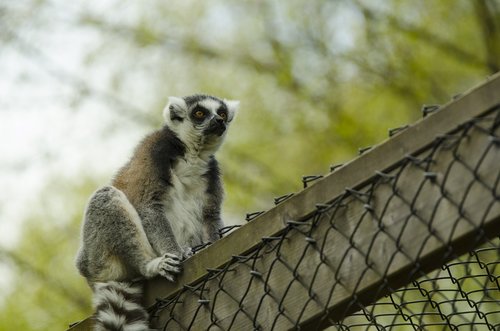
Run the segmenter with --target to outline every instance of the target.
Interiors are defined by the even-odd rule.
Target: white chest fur
[[[203,175],[207,170],[207,162],[197,157],[192,158],[181,159],[172,170],[171,177],[171,182],[173,187],[169,190],[165,203],[165,210],[166,216],[170,223],[175,237],[181,248],[191,247],[202,244],[204,232],[202,223],[203,219],[203,209],[206,199],[207,180]]]

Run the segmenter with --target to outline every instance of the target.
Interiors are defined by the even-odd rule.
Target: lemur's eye
[[[205,113],[203,111],[199,110],[194,113],[195,117],[200,118],[200,119],[204,117],[205,115]]]
[[[227,118],[227,113],[223,111],[222,111],[217,114],[225,121]]]

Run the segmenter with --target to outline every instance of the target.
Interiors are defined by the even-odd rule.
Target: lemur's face
[[[213,96],[201,95],[193,95],[182,98],[174,97],[169,97],[169,102],[164,112],[165,119],[170,129],[176,133],[185,144],[193,145],[197,145],[201,144],[205,147],[218,147],[222,141],[227,131],[228,126],[233,119],[239,105],[239,101],[234,101],[222,100]]]

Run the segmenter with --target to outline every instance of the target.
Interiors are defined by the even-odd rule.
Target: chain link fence
[[[386,297],[369,306],[361,306],[359,311],[338,321],[329,330],[469,330],[498,330],[500,326],[500,290],[499,279],[500,271],[498,265],[500,261],[500,240],[496,237],[480,248],[472,251],[446,264],[441,268],[418,278],[409,285],[393,291]]]
[[[373,330],[498,330],[500,326],[500,239],[500,140],[499,136],[500,112],[498,106],[481,116],[471,118],[452,131],[436,136],[425,148],[407,155],[388,169],[378,171],[360,186],[349,188],[331,202],[317,204],[315,211],[303,219],[289,220],[281,231],[262,239],[258,245],[240,255],[233,255],[231,261],[222,267],[209,269],[203,277],[166,298],[157,300],[150,310],[153,326],[163,330],[281,330],[292,329]],[[305,183],[320,179],[320,175],[303,178]],[[277,204],[285,202],[291,195],[276,199]]]

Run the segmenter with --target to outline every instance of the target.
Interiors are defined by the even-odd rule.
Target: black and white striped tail
[[[145,331],[150,330],[148,324],[148,315],[145,309],[141,306],[142,290],[142,285],[120,282],[111,281],[106,283],[94,283],[94,306],[96,311],[95,316],[96,323],[95,330],[98,331]]]

